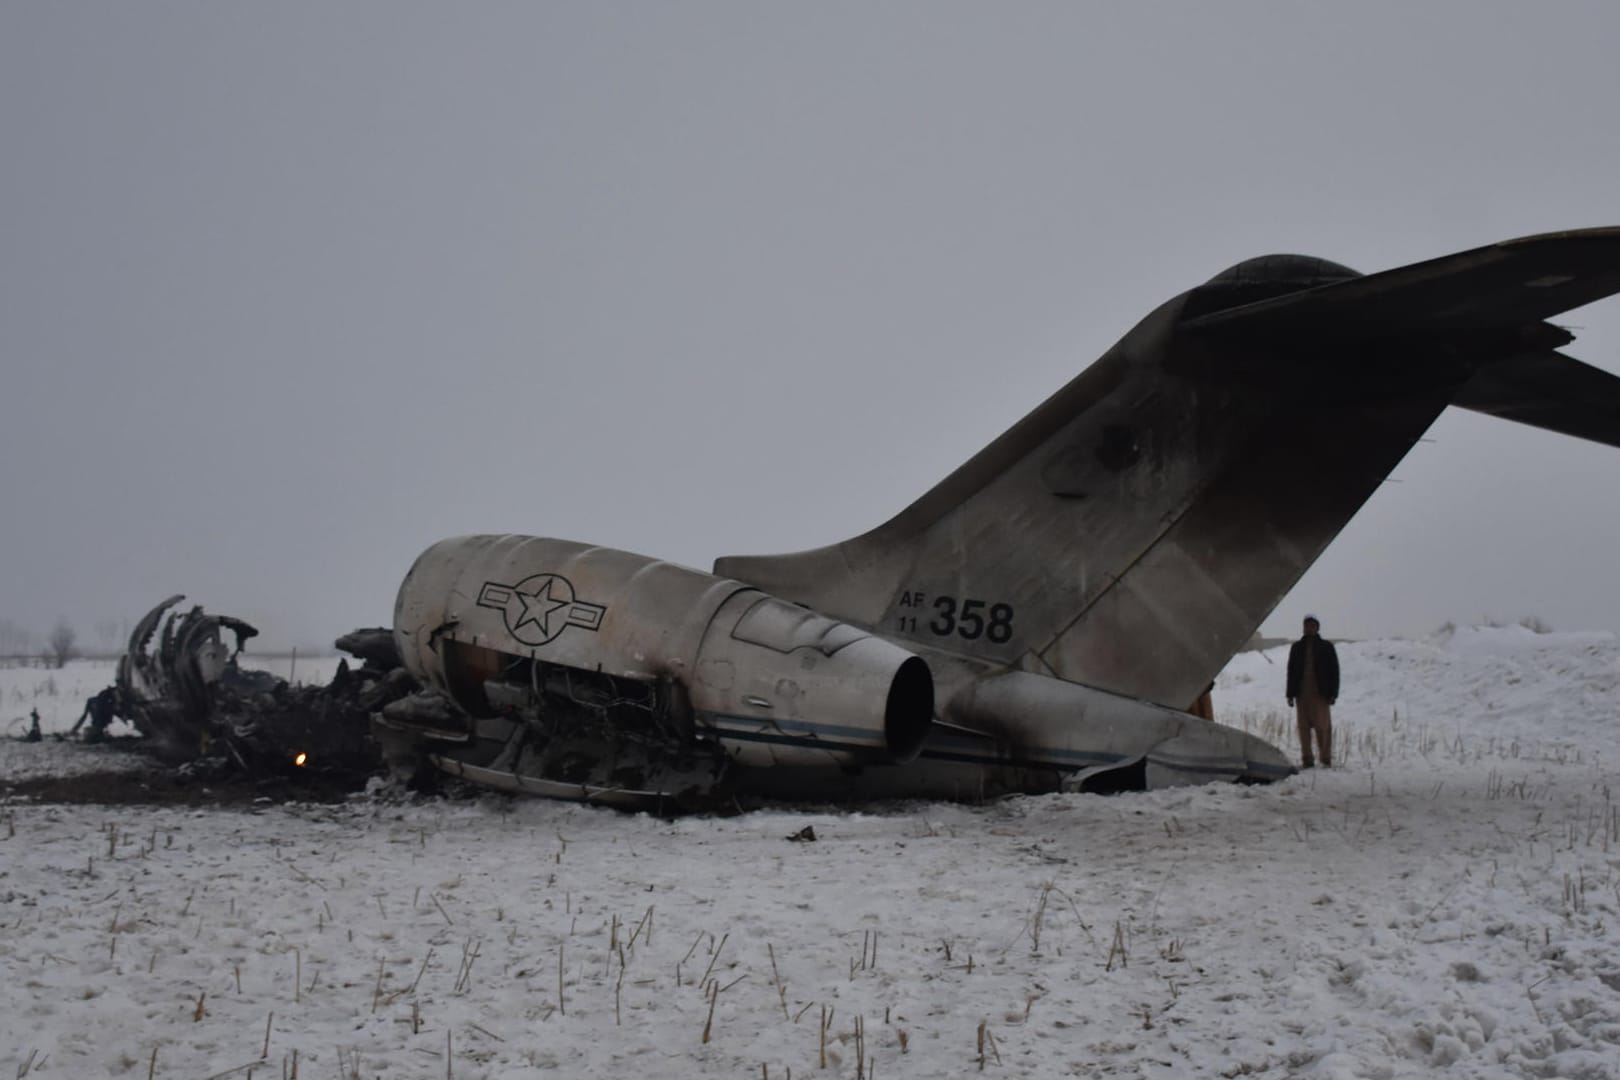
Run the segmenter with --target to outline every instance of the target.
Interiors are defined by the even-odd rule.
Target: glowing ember
[[[305,765],[307,760],[307,755],[303,752],[299,752],[294,758],[294,765],[301,767]]]

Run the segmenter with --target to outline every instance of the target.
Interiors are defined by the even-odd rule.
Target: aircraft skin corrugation
[[[419,724],[408,701],[375,723],[395,762],[424,761],[482,784],[563,797],[673,803],[755,794],[828,799],[986,794],[1282,778],[1292,770],[1283,753],[1258,738],[1184,713],[1449,404],[1620,447],[1620,379],[1557,351],[1573,336],[1547,319],[1620,290],[1620,228],[1525,237],[1366,276],[1327,260],[1287,255],[1246,260],[1160,306],[1063,388],[888,522],[843,543],[790,555],[721,557],[710,573],[572,541],[512,536],[463,536],[429,547],[402,584],[393,628],[400,655],[425,689]]]

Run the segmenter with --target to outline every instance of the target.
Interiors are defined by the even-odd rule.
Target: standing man
[[[1312,734],[1323,766],[1332,767],[1331,706],[1335,703],[1339,690],[1340,676],[1338,660],[1333,644],[1319,636],[1320,622],[1314,615],[1306,615],[1303,624],[1303,636],[1291,646],[1287,669],[1286,697],[1290,706],[1296,706],[1302,768],[1313,768],[1315,763],[1312,748]]]

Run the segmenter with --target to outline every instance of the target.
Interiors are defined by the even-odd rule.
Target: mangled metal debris
[[[259,631],[241,619],[208,614],[199,605],[184,612],[171,611],[184,597],[176,594],[155,607],[135,626],[114,685],[86,706],[93,719],[91,734],[104,729],[112,714],[128,720],[144,738],[147,748],[164,760],[205,775],[234,772],[262,778],[312,770],[359,785],[377,770],[380,761],[367,733],[371,713],[418,689],[415,681],[402,667],[389,630],[358,630],[336,642],[362,663],[356,668],[342,661],[334,678],[326,686],[301,686],[240,664],[242,649]]]

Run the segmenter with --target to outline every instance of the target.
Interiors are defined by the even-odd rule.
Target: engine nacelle
[[[886,640],[731,580],[634,554],[560,540],[510,535],[475,535],[442,541],[421,554],[400,587],[393,631],[403,662],[418,680],[445,693],[473,718],[497,715],[485,683],[522,681],[522,667],[537,684],[538,665],[647,683],[675,681],[686,689],[694,735],[717,742],[743,764],[909,761],[917,755],[934,719],[934,685],[926,660]]]

